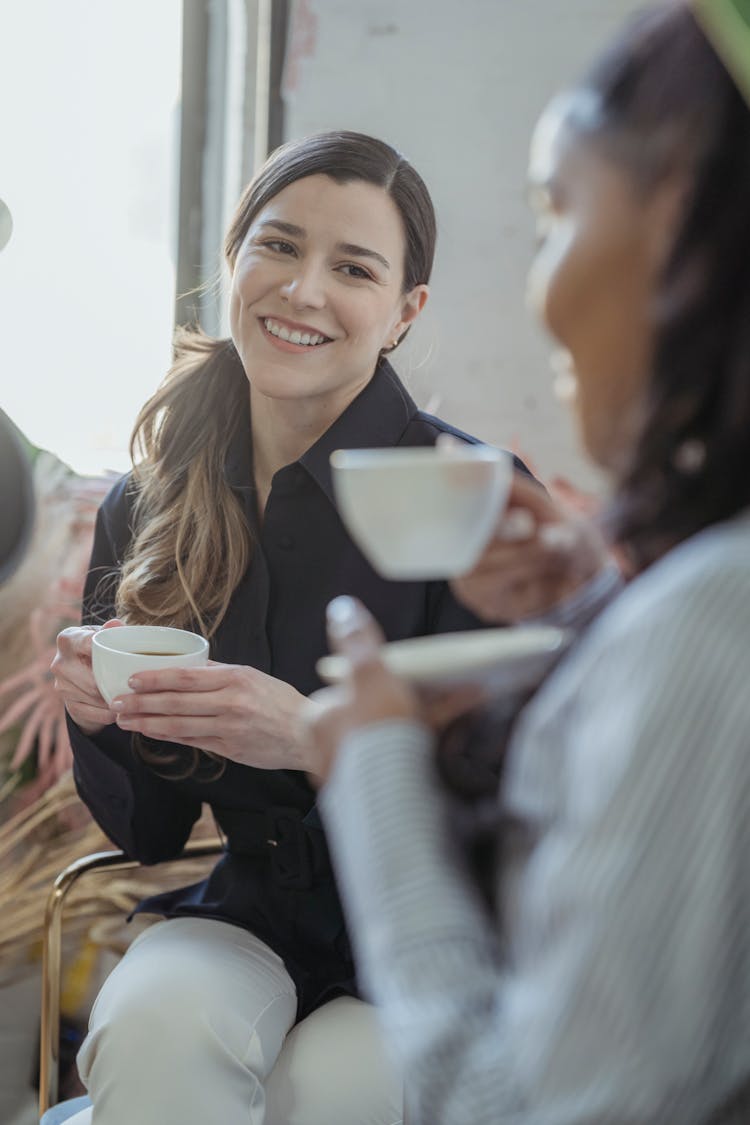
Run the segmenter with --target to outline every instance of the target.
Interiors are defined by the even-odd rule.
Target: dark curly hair
[[[588,74],[581,88],[596,105],[597,113],[571,125],[624,169],[645,194],[675,172],[684,175],[688,188],[678,231],[656,295],[653,312],[656,337],[645,420],[632,459],[620,477],[609,519],[613,537],[626,548],[636,569],[642,569],[678,542],[750,505],[750,109],[685,2],[671,2],[636,18]]]

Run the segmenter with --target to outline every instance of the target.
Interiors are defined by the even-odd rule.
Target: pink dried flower
[[[80,603],[91,546],[96,510],[112,482],[113,474],[99,479],[54,475],[53,492],[38,499],[41,507],[49,498],[58,522],[61,514],[68,520],[64,559],[59,572],[48,588],[42,592],[28,620],[29,656],[22,667],[0,682],[0,735],[20,728],[10,755],[9,768],[12,774],[21,770],[36,749],[35,777],[23,786],[22,803],[35,800],[72,766],[72,754],[66,728],[64,706],[54,687],[50,666],[56,650],[55,638],[60,630],[80,621]],[[68,504],[60,506],[61,492]],[[59,474],[58,466],[52,472]]]

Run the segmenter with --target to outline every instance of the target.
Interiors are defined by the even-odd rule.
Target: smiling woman
[[[370,380],[379,355],[397,343],[428,298],[425,282],[405,288],[403,233],[398,207],[382,187],[361,181],[339,183],[320,173],[294,182],[273,197],[256,215],[239,249],[234,266],[230,303],[231,334],[250,380],[252,411],[275,412],[282,398],[301,420],[302,433],[311,426],[323,432]]]
[[[205,800],[227,838],[227,853],[206,883],[146,901],[140,909],[168,918],[135,944],[103,987],[78,1064],[98,1112],[112,1125],[146,1120],[286,1122],[310,1125],[390,1125],[401,1120],[401,1085],[387,1061],[369,1006],[358,1000],[353,963],[315,798],[306,775],[320,772],[301,730],[309,694],[320,685],[315,664],[326,651],[325,606],[335,594],[356,593],[376,610],[389,640],[478,627],[443,582],[389,582],[377,575],[347,535],[334,504],[329,456],[341,446],[429,446],[453,428],[417,410],[387,359],[425,305],[435,243],[435,220],[429,193],[413,168],[390,145],[357,133],[327,133],[286,145],[271,156],[241,200],[224,247],[231,275],[230,340],[184,334],[172,370],[138,417],[133,448],[137,463],[102,505],[85,596],[85,627],[61,633],[54,673],[68,709],[79,791],[106,832],[129,854],[150,863],[179,853]],[[124,622],[185,626],[209,636],[213,661],[206,668],[142,673],[131,680],[132,692],[105,703],[91,676],[91,635],[99,625]],[[160,993],[159,1013],[150,1003],[155,985]]]

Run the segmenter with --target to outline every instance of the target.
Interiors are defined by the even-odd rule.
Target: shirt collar
[[[332,503],[335,503],[330,462],[330,453],[343,448],[384,448],[397,444],[409,423],[418,411],[416,404],[387,360],[382,357],[373,376],[366,386],[314,445],[303,454],[299,462],[313,478]]]
[[[330,500],[334,502],[331,470],[329,460],[331,453],[341,448],[375,448],[390,447],[397,443],[409,423],[419,409],[387,360],[382,358],[369,382],[322,436],[303,454],[298,463],[303,466]],[[234,489],[253,489],[252,449],[249,394],[245,398],[244,416],[237,426],[229,447],[225,464],[225,474],[228,484]]]

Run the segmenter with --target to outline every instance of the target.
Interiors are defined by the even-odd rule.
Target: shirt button
[[[279,547],[284,550],[291,550],[294,545],[294,540],[292,536],[288,535],[283,535],[279,538],[278,543]]]

